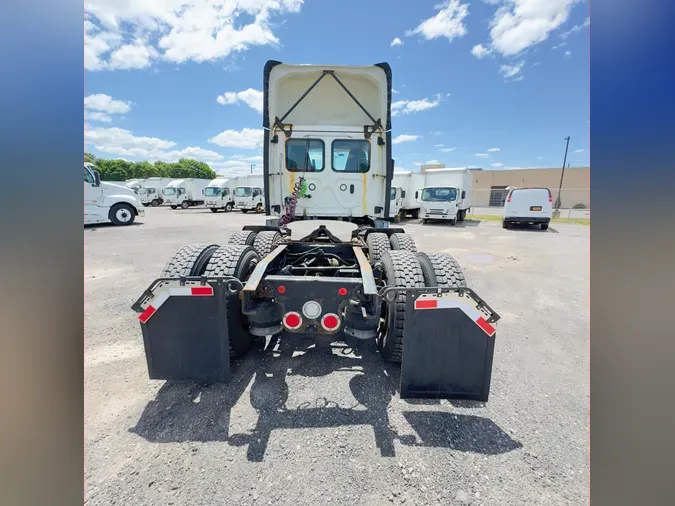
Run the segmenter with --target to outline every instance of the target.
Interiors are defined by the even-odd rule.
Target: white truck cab
[[[145,181],[145,179],[129,179],[124,182],[124,186],[132,190],[136,193],[138,194],[138,191],[142,186]]]
[[[144,216],[145,212],[134,191],[122,184],[119,185],[101,181],[99,173],[93,164],[84,163],[84,225],[110,222],[116,225],[131,225],[137,216]]]
[[[249,175],[237,178],[236,185],[234,189],[234,202],[236,207],[243,213],[250,211],[254,211],[261,214],[265,210],[264,191],[264,181],[262,175]]]
[[[163,190],[164,201],[173,209],[180,207],[182,209],[187,209],[190,207],[204,204],[204,198],[203,191],[211,180],[194,178],[187,178],[185,179],[177,179],[170,182]]]
[[[204,190],[204,196],[205,206],[215,213],[221,209],[228,213],[234,209],[234,181],[230,178],[218,177],[209,182],[207,186]]]
[[[174,178],[151,177],[144,180],[141,186],[136,191],[143,205],[148,206],[156,207],[164,203],[164,200],[162,191]]]
[[[264,75],[265,95],[270,98],[265,104],[263,116],[265,160],[264,172],[266,184],[265,189],[266,212],[283,220],[309,218],[375,222],[389,217],[389,208],[391,144],[389,101],[391,90],[391,74],[388,64],[366,66],[292,65],[268,61]]]
[[[424,224],[431,220],[448,220],[453,226],[459,221],[464,221],[465,217],[471,206],[472,188],[472,174],[468,168],[445,168],[441,169],[429,169],[424,173],[425,179],[424,188],[421,193],[421,211]]]

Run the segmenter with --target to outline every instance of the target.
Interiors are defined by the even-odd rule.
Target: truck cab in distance
[[[204,204],[204,197],[203,192],[210,180],[193,178],[179,179],[171,181],[164,189],[163,192],[165,202],[173,209],[180,207],[183,209]]]
[[[137,216],[144,216],[145,212],[134,191],[123,184],[115,184],[101,181],[99,173],[93,164],[84,163],[84,225],[110,222],[116,225],[131,225]]]
[[[441,169],[430,169],[425,172],[425,181],[424,188],[421,193],[421,208],[423,223],[427,223],[430,220],[445,220],[454,225],[459,221],[463,221],[471,206],[472,188],[472,176],[469,168],[445,168]]]
[[[221,178],[223,177],[211,180],[204,190],[204,196],[205,206],[215,213],[222,209],[226,212],[232,211],[234,207],[234,181],[230,178]]]
[[[250,211],[254,211],[261,214],[265,210],[264,189],[264,183],[263,176],[259,175],[248,175],[237,179],[237,184],[234,190],[234,202],[236,207],[243,213]]]
[[[398,221],[405,218],[409,215],[414,219],[419,218],[420,202],[420,195],[424,185],[424,176],[419,173],[403,170],[395,170],[392,182],[392,190],[389,195],[392,200],[390,210],[390,216],[394,216],[395,220]]]
[[[148,206],[156,207],[164,203],[164,200],[162,191],[174,178],[150,177],[143,181],[142,186],[135,191],[138,194],[142,204],[147,207]]]

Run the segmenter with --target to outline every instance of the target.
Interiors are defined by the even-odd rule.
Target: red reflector
[[[152,306],[148,306],[144,312],[139,316],[139,320],[143,323],[146,323],[151,316],[153,315],[156,310],[157,309]]]
[[[507,200],[505,201],[510,202],[511,200],[511,195],[510,193],[507,197]]]
[[[551,204],[552,200],[552,196],[549,192],[549,201]]]
[[[331,330],[335,329],[339,326],[340,322],[339,318],[335,315],[331,314],[328,314],[323,317],[322,322],[323,327],[327,329],[327,330]]]
[[[419,299],[415,301],[415,309],[428,309],[437,308],[439,302],[435,299]]]
[[[338,290],[338,292],[340,296],[344,296],[347,295],[348,292],[346,288],[343,287]]]
[[[286,290],[285,286],[281,285],[279,286],[278,286],[277,290],[279,294],[283,294],[287,291]]]
[[[302,321],[300,315],[294,312],[290,312],[285,315],[284,319],[284,323],[288,328],[293,329],[300,327]]]
[[[205,287],[192,287],[191,290],[191,295],[196,296],[213,295],[213,288],[209,286],[208,287],[204,286]]]
[[[479,317],[476,321],[476,322],[480,328],[484,330],[487,334],[491,336],[495,333],[495,328],[482,317]]]

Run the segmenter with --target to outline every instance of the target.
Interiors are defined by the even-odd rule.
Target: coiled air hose
[[[304,196],[307,190],[307,183],[304,177],[301,175],[295,184],[289,201],[287,205],[285,214],[281,217],[280,222],[281,226],[284,226],[293,221],[298,199]]]

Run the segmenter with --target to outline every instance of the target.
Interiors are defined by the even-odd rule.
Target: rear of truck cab
[[[547,229],[552,217],[552,194],[548,188],[512,188],[506,198],[503,214],[503,225],[505,229],[510,224],[514,223],[529,224],[537,224],[541,225],[543,229]]]

